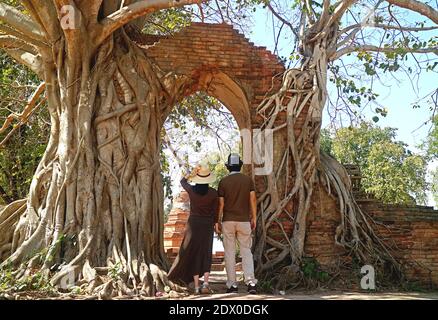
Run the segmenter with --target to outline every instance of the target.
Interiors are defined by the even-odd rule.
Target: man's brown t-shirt
[[[233,173],[221,179],[218,189],[218,196],[224,198],[223,221],[249,222],[251,217],[250,206],[250,192],[255,191],[254,184],[251,178],[241,173]]]

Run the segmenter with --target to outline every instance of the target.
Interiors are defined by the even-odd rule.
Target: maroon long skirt
[[[207,217],[192,215],[190,215],[188,221],[185,232],[184,237],[179,253],[172,266],[169,272],[168,277],[170,281],[183,283],[187,285],[194,281],[192,276],[199,275],[201,278],[205,272],[210,272],[212,260],[212,252],[214,228],[213,227],[214,222],[212,217]]]

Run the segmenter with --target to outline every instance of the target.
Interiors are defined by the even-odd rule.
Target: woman
[[[183,240],[179,253],[172,266],[168,276],[169,280],[176,282],[181,281],[187,285],[193,281],[195,288],[195,294],[206,293],[211,293],[208,283],[212,260],[212,250],[214,229],[214,225],[217,215],[218,199],[218,195],[216,190],[208,186],[215,181],[215,177],[206,166],[198,166],[193,170],[191,174],[184,177],[181,181],[182,187],[186,190],[189,195],[190,201],[190,213]],[[204,281],[202,287],[199,286],[199,277],[204,275]],[[190,185],[188,181],[196,184],[194,186]]]

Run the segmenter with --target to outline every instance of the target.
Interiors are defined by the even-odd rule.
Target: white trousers
[[[254,275],[254,265],[253,256],[251,250],[252,245],[251,226],[249,222],[223,221],[222,226],[223,242],[225,253],[225,264],[227,275],[227,287],[229,288],[234,284],[236,284],[236,238],[240,248],[240,254],[242,258],[242,267],[244,275],[244,280],[247,285],[250,283],[256,284],[257,280]]]

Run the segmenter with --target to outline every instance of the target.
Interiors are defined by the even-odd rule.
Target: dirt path
[[[429,292],[425,293],[415,292],[382,292],[372,293],[349,291],[320,290],[308,291],[294,291],[285,295],[277,295],[263,294],[251,295],[246,293],[246,287],[242,281],[240,281],[238,294],[226,294],[226,276],[225,272],[213,272],[211,275],[210,284],[214,293],[210,295],[206,295],[196,296],[192,294],[188,295],[184,294],[174,298],[176,300],[438,300],[438,292]],[[52,296],[39,292],[23,292],[15,294],[6,294],[0,292],[0,300],[95,300],[99,298],[96,296],[87,296],[67,294],[59,296],[58,295]],[[157,298],[141,296],[123,296],[112,298],[116,300],[155,300]],[[238,274],[238,280],[242,280],[242,275]],[[157,299],[168,300],[168,296]],[[189,292],[193,293],[193,287]]]
[[[268,295],[266,294],[250,295],[246,293],[246,286],[241,282],[239,285],[239,293],[235,294],[226,294],[226,276],[225,272],[215,272],[211,274],[210,285],[215,294],[209,295],[203,295],[199,296],[191,295],[183,299],[186,300],[268,300],[438,300],[438,292],[429,293],[407,292],[396,292],[374,293],[339,291],[321,291],[305,292],[299,291],[286,295]],[[238,278],[242,276],[239,273]]]

